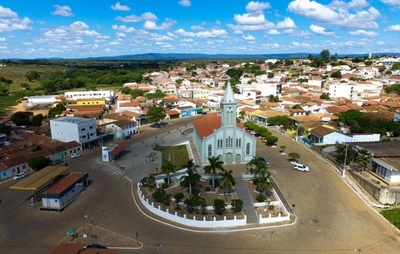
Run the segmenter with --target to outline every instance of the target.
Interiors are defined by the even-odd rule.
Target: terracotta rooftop
[[[324,126],[319,126],[315,128],[310,131],[310,135],[311,134],[314,136],[318,138],[322,138],[327,135],[331,133],[335,132],[335,130],[323,127]]]
[[[400,157],[400,142],[398,141],[386,141],[384,142],[379,142],[359,143],[354,143],[354,145],[357,145],[373,153],[374,157]]]
[[[219,116],[215,113],[211,113],[202,118],[193,121],[193,125],[196,131],[200,138],[200,139],[204,139],[210,135],[214,132],[214,130],[221,128],[221,117]]]
[[[82,178],[87,178],[88,174],[87,172],[72,172],[70,173],[59,181],[55,183],[55,184],[51,186],[46,190],[46,194],[56,194],[56,195],[61,193],[66,189],[77,182]]]

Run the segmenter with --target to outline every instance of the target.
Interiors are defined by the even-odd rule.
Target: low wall
[[[290,221],[290,214],[282,203],[279,197],[274,189],[272,189],[272,191],[277,200],[278,201],[273,201],[269,202],[269,205],[279,205],[279,206],[283,212],[284,216],[283,217],[281,213],[278,213],[278,216],[272,216],[270,213],[268,217],[262,217],[262,214],[258,214],[256,210],[258,220],[260,224],[269,223],[282,222],[286,221]],[[266,207],[268,204],[268,202],[256,202],[258,203],[254,203],[254,207]]]
[[[169,210],[163,211],[160,206],[156,207],[155,208],[154,203],[150,203],[148,199],[143,195],[140,189],[141,183],[137,183],[137,190],[140,202],[146,207],[146,209],[155,214],[168,220],[184,225],[192,227],[210,228],[223,227],[229,227],[242,226],[247,224],[247,218],[245,214],[243,219],[238,219],[235,215],[233,220],[227,220],[225,216],[223,220],[217,220],[217,218],[213,216],[213,220],[207,220],[207,217],[200,217],[199,215],[198,221],[196,217],[194,217],[191,219],[186,218],[186,214],[183,215],[183,217],[180,217],[177,212],[173,213],[170,213]]]

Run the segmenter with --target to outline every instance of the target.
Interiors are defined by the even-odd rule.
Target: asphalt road
[[[0,254],[29,253],[37,254],[48,253],[65,235],[68,230],[81,227],[83,213],[96,225],[134,239],[137,232],[140,240],[144,246],[137,250],[118,250],[117,253],[251,253],[340,253],[356,253],[355,249],[361,249],[362,253],[399,253],[400,245],[399,231],[396,230],[362,200],[353,191],[324,159],[287,137],[276,134],[279,138],[278,146],[287,145],[287,152],[299,152],[301,156],[300,161],[312,168],[309,173],[293,171],[292,166],[287,160],[288,156],[280,155],[277,148],[266,147],[261,141],[257,145],[257,154],[266,157],[270,161],[272,174],[290,203],[295,204],[296,221],[294,225],[279,227],[261,227],[239,231],[209,230],[205,232],[195,232],[164,224],[146,216],[137,208],[132,198],[132,182],[111,167],[109,163],[100,162],[100,148],[84,152],[83,157],[67,160],[73,171],[88,171],[92,183],[75,201],[62,212],[39,211],[36,207],[29,206],[31,193],[8,189],[13,181],[3,182],[0,186]],[[187,126],[193,119],[181,119],[172,121],[170,125],[164,129],[152,129],[142,126],[142,134],[122,142],[131,145],[131,149],[120,161],[126,168],[126,176],[135,182],[155,169],[160,163],[158,156],[153,163],[144,163],[145,156],[149,154],[154,143],[162,142],[162,136],[174,132],[177,128]]]

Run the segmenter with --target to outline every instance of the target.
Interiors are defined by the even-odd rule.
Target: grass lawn
[[[382,215],[393,224],[396,228],[400,229],[400,208],[396,208],[396,209],[385,210],[381,212]]]
[[[172,146],[162,146],[156,145],[158,146],[155,146],[154,150],[161,151],[162,153],[162,161],[166,160],[171,162],[172,164],[176,166],[176,170],[178,170],[182,169],[182,166],[186,164],[189,159],[188,153],[186,145]]]

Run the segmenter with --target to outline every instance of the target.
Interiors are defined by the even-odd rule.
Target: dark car
[[[258,159],[266,166],[268,167],[269,166],[269,162],[263,157],[259,157]]]
[[[155,122],[151,124],[150,127],[155,128],[161,128],[162,126],[157,122]]]
[[[59,164],[63,162],[63,160],[59,159],[61,160],[54,160],[50,162],[50,165],[54,166],[55,165]]]

